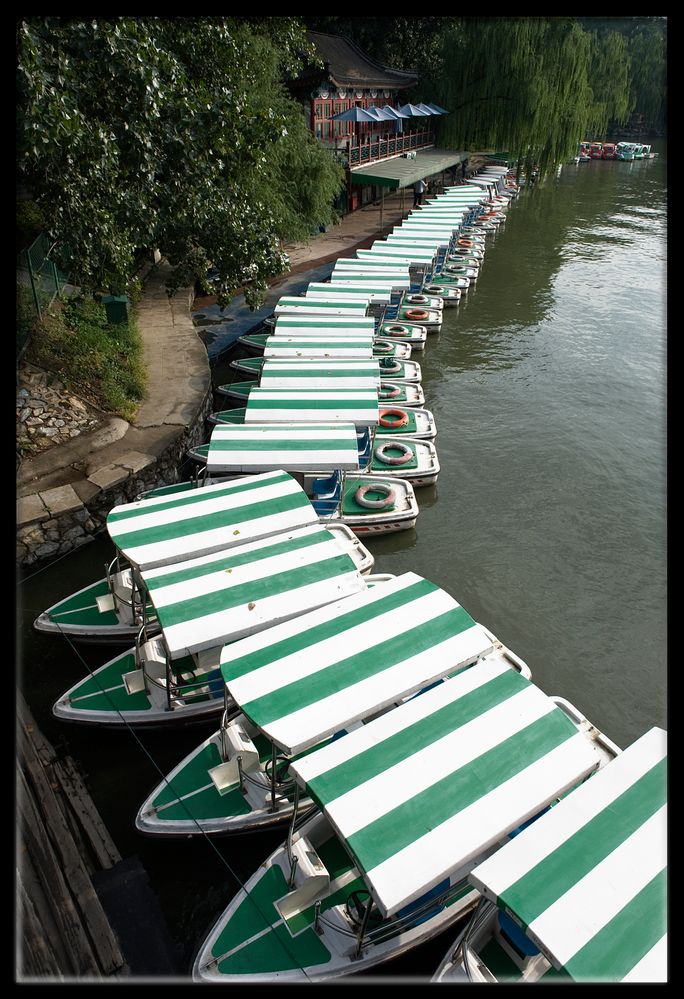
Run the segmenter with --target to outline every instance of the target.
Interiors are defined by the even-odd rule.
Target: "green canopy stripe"
[[[323,802],[337,798],[365,782],[381,774],[471,721],[485,711],[509,698],[525,687],[526,681],[512,669],[490,677],[486,677],[486,682],[470,691],[457,701],[446,704],[433,713],[419,720],[408,730],[403,730],[380,740],[365,753],[343,762],[312,780],[307,787],[316,801]]]
[[[663,869],[600,931],[564,965],[566,971],[578,982],[622,981],[634,967],[663,937],[667,931],[667,870]],[[647,977],[645,981],[665,981],[665,977]]]
[[[121,548],[132,549],[138,547],[190,536],[197,536],[227,527],[235,527],[272,515],[310,507],[310,502],[300,489],[300,495],[294,494],[282,496],[266,505],[263,501],[236,508],[218,511],[210,515],[202,514],[139,530],[130,530],[124,535],[117,536],[116,543]],[[192,492],[201,499],[203,494],[210,486]],[[201,544],[199,537],[193,554],[197,554],[197,547]]]
[[[325,579],[331,578],[346,571],[353,571],[354,565],[349,555],[339,554],[314,564],[291,566],[280,572],[274,572],[260,578],[255,578],[240,585],[225,585],[225,574],[231,570],[219,570],[221,578],[204,577],[220,589],[211,590],[208,585],[203,593],[171,604],[155,605],[161,627],[165,630],[179,624],[197,620],[215,613],[262,600]],[[152,593],[153,604],[156,594]]]
[[[145,575],[146,586],[151,595],[160,589],[190,581],[194,581],[218,571],[229,574],[239,567],[256,565],[260,562],[283,554],[292,553],[324,544],[328,544],[332,537],[328,531],[315,529],[311,532],[286,535],[264,540],[257,549],[252,545],[239,546],[228,551],[222,552],[208,558],[198,565],[194,561],[190,567],[187,563],[181,563],[178,568],[171,566],[154,576]]]
[[[456,770],[349,836],[347,842],[366,873],[390,857],[394,857],[403,849],[476,802],[508,780],[512,780],[524,768],[545,756],[570,738],[576,731],[569,720],[558,712],[551,712],[541,717],[480,756],[477,765]]]
[[[516,913],[524,911],[526,920],[532,922],[577,882],[584,877],[666,802],[666,760],[661,760],[640,779],[572,835],[551,855],[546,857],[501,895],[501,904]]]
[[[122,521],[143,516],[149,514],[156,517],[161,513],[169,511],[181,511],[186,507],[192,507],[207,500],[222,497],[238,497],[242,494],[261,489],[266,485],[296,485],[290,476],[284,472],[276,471],[251,480],[212,485],[201,493],[184,494],[169,500],[141,500],[134,503],[114,507],[107,516],[107,524],[121,524],[118,536],[122,535],[126,528]]]
[[[316,673],[282,686],[275,691],[256,700],[242,704],[243,711],[252,719],[257,719],[261,728],[273,721],[322,700],[341,687],[348,687],[408,659],[430,650],[453,635],[473,626],[474,622],[463,608],[459,607],[446,612],[423,628],[415,628],[379,643],[357,654],[332,663]]]
[[[408,574],[411,578],[410,584],[398,589],[391,588],[387,593],[384,587],[376,588],[364,595],[363,605],[358,606],[359,597],[349,601],[349,609],[333,607],[333,617],[324,611],[317,611],[298,621],[295,627],[290,624],[282,625],[259,638],[257,649],[240,653],[247,646],[255,644],[254,640],[249,639],[234,645],[222,655],[221,668],[223,676],[234,697],[236,689],[230,682],[268,665],[298,654],[310,648],[316,654],[316,645],[331,638],[339,638],[342,645],[345,633],[398,607],[402,607],[427,593],[433,592],[438,588],[428,580]]]

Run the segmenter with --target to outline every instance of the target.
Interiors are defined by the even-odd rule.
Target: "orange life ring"
[[[408,414],[403,410],[397,409],[386,409],[379,412],[379,424],[384,427],[393,429],[400,428],[407,425],[409,421]],[[396,417],[397,419],[390,419],[390,417]]]
[[[428,319],[429,314],[426,310],[416,309],[408,309],[405,314],[407,319],[412,320],[419,321],[423,321]]]
[[[472,240],[468,239],[461,238],[457,240],[457,245],[467,247],[471,247],[474,245],[473,244]]]

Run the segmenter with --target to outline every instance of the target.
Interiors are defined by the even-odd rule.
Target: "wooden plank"
[[[17,888],[20,924],[19,929],[23,945],[17,948],[16,974],[19,982],[28,977],[43,977],[52,979],[63,980],[62,972],[64,965],[58,958],[52,945],[54,937],[46,935],[45,928],[30,894],[23,883],[21,871],[17,871]]]
[[[22,832],[36,870],[51,906],[60,936],[64,940],[69,966],[63,970],[67,973],[86,974],[101,978],[100,968],[94,956],[89,938],[83,927],[81,917],[74,904],[66,881],[61,871],[44,830],[44,824],[33,802],[31,791],[19,766],[17,766],[17,797]]]
[[[54,764],[53,770],[68,799],[68,803],[75,813],[99,864],[102,869],[109,869],[121,860],[121,856],[102,820],[81,778],[71,757],[66,757]]]

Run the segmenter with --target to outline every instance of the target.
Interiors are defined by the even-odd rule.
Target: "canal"
[[[490,239],[480,280],[458,308],[448,311],[440,333],[430,335],[421,362],[426,404],[435,416],[441,473],[436,486],[417,491],[421,511],[415,530],[368,542],[380,571],[396,573],[413,570],[440,584],[530,666],[534,680],[548,693],[567,697],[623,749],[653,725],[667,727],[666,579],[666,145],[654,145],[661,155],[653,161],[583,163],[564,166],[559,175],[524,191],[511,208],[505,226]],[[109,733],[59,724],[49,713],[55,699],[86,672],[112,658],[112,649],[72,645],[35,633],[30,625],[39,612],[65,595],[101,577],[113,548],[102,538],[19,582],[17,649],[22,688],[39,725],[53,743],[73,755],[123,857],[138,855],[146,867],[178,951],[180,973],[187,973],[198,945],[238,887],[283,838],[280,832],[213,841],[159,842],[139,836],[132,825],[139,805],[157,782],[215,726],[182,733]],[[386,976],[431,975],[454,933],[448,933],[377,973]]]

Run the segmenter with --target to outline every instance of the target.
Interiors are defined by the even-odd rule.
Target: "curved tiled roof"
[[[307,31],[307,38],[316,48],[325,65],[325,69],[333,83],[339,86],[377,86],[395,90],[409,88],[418,82],[418,75],[412,72],[390,68],[374,60],[361,51],[355,44],[346,37]]]

